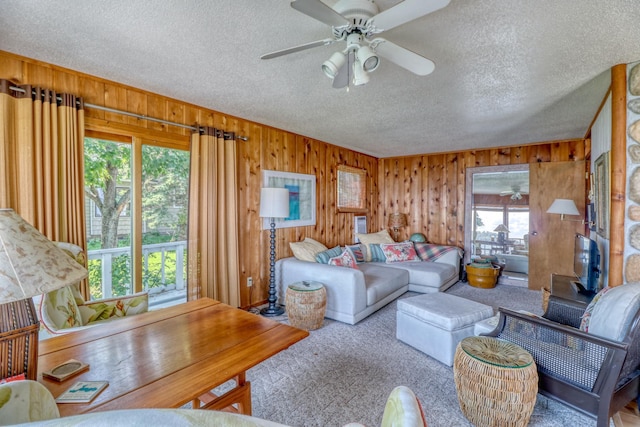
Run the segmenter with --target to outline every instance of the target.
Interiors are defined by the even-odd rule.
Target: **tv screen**
[[[600,273],[600,257],[596,242],[580,234],[576,234],[575,238],[574,253],[574,274],[586,292],[598,292],[598,280]]]

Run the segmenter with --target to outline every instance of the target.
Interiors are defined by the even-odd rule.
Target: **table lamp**
[[[389,221],[388,225],[394,232],[394,240],[398,240],[398,231],[399,229],[408,225],[407,218],[406,214],[402,213],[392,213],[389,217]]]
[[[501,243],[505,243],[506,239],[506,235],[509,231],[506,225],[502,224],[499,224],[493,231],[498,233],[498,242]]]
[[[11,209],[1,208],[0,213],[0,379],[24,375],[28,379],[37,380],[38,339],[39,323],[32,297],[46,293],[80,281],[89,274],[86,270]]]
[[[270,218],[270,273],[269,290],[268,307],[262,309],[260,313],[264,316],[269,317],[277,316],[284,313],[284,309],[276,304],[277,299],[276,295],[275,280],[275,218],[285,218],[289,216],[289,191],[285,188],[262,187],[261,191],[260,208],[260,217]]]

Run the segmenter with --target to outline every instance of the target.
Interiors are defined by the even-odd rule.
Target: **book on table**
[[[108,385],[108,381],[78,381],[72,386],[55,399],[57,403],[86,403],[90,402]]]

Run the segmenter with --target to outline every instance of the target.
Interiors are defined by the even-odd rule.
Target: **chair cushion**
[[[638,283],[631,283],[613,287],[601,296],[593,308],[590,321],[589,322],[588,333],[596,335],[616,341],[622,341],[625,337],[632,322],[640,307],[640,282]]]
[[[419,401],[411,389],[405,386],[397,386],[391,393],[387,401],[384,411],[381,427],[405,426],[422,427],[426,427],[427,425],[421,405]]]
[[[83,325],[81,317],[72,288],[73,284],[45,294],[42,298],[40,310],[41,318],[46,326],[52,326],[52,329],[60,329],[76,327]]]
[[[53,419],[58,419],[60,415],[54,399],[50,392],[41,384],[35,381],[28,380],[12,382],[0,385],[0,425],[8,425]]]

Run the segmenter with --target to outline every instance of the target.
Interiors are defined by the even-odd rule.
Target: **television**
[[[600,254],[596,242],[580,234],[576,234],[575,238],[574,253],[574,263],[573,270],[578,281],[576,284],[579,293],[593,294],[599,291],[598,279],[600,275]]]

